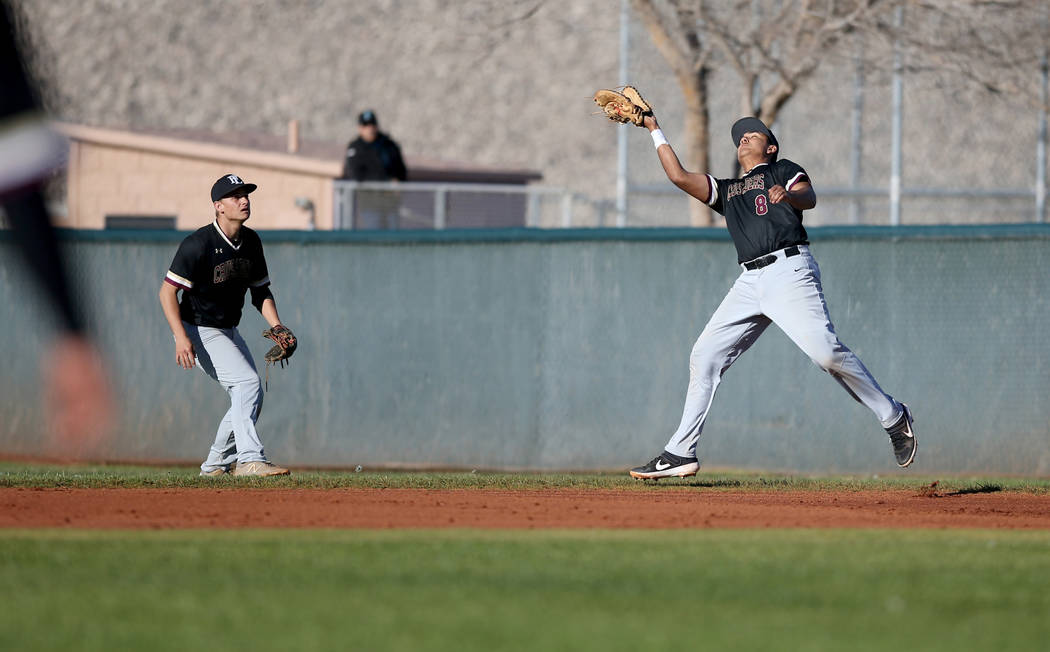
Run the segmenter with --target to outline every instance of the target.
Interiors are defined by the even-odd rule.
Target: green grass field
[[[793,530],[603,531],[350,530],[164,531],[0,530],[0,650],[226,649],[371,650],[630,650],[650,648],[694,648],[704,650],[1046,650],[1050,632],[1050,531],[900,530]],[[611,475],[304,472],[265,486],[362,486],[514,488],[646,486]],[[32,466],[0,463],[0,487],[257,487],[259,480],[201,481],[190,468]],[[697,482],[714,489],[919,488],[932,479],[806,478],[765,474],[704,474]],[[958,478],[941,480],[943,491],[1048,491],[1048,481],[986,478]]]
[[[115,465],[83,465],[29,464],[0,460],[0,487],[63,488],[149,487],[154,488],[217,487],[317,488],[321,489],[350,488],[492,489],[603,488],[649,490],[655,484],[636,481],[622,472],[598,474],[586,473],[411,472],[368,469],[361,472],[295,470],[291,476],[276,478],[200,478],[196,467],[166,467]],[[903,474],[888,476],[855,475],[809,476],[781,473],[703,471],[695,478],[662,480],[658,486],[694,486],[718,490],[821,490],[922,489],[937,480],[939,492],[1019,491],[1050,494],[1050,478],[1008,478],[984,476],[934,476]]]
[[[1038,650],[1050,639],[1050,533],[967,531],[773,531],[613,532],[336,531],[0,532],[0,583],[6,594],[0,616],[0,648],[10,650],[356,649],[361,650],[619,650],[654,648],[821,650]]]

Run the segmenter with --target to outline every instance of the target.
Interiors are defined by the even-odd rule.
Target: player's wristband
[[[661,129],[657,129],[650,132],[654,145],[654,147],[658,149],[660,145],[669,144],[664,135]]]

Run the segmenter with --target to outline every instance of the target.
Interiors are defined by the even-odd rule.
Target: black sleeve
[[[354,179],[353,160],[356,153],[354,149],[354,143],[352,142],[347,145],[347,147],[344,153],[344,164],[341,179],[348,180]]]
[[[252,263],[251,270],[251,277],[249,281],[249,288],[265,287],[271,283],[268,274],[268,269],[263,250],[261,240],[256,232],[250,231],[248,237],[254,238],[253,251],[251,258]]]
[[[391,159],[390,168],[388,172],[391,177],[403,181],[407,179],[407,171],[401,153],[400,149],[396,142],[390,140],[391,150]]]
[[[53,152],[43,156],[37,151],[27,158],[18,145],[18,139],[12,139],[14,145],[0,152],[0,157],[18,160],[24,158],[28,159],[11,178],[0,178],[0,199],[10,225],[13,238],[24,262],[45,293],[47,299],[60,318],[61,327],[71,332],[79,332],[84,328],[78,307],[72,297],[64,263],[39,184],[56,165],[60,147],[53,143],[39,113],[39,102],[34,85],[26,72],[23,60],[18,50],[12,17],[7,2],[0,2],[0,112],[0,133],[26,133],[32,143],[34,134],[45,141]]]
[[[176,253],[165,277],[166,282],[180,289],[189,290],[193,288],[196,270],[203,253],[200,242],[191,235],[184,239]]]
[[[49,302],[60,318],[61,327],[70,332],[82,332],[83,323],[79,308],[72,296],[63,258],[60,252],[55,231],[50,222],[42,194],[35,188],[19,195],[5,199],[3,206],[11,225],[12,235],[26,265],[44,291]]]
[[[793,185],[801,181],[810,181],[808,175],[802,167],[789,160],[783,159],[776,162],[773,168],[774,178],[778,183],[782,184],[786,191],[790,191]]]
[[[250,289],[252,305],[261,312],[263,304],[267,298],[272,299],[274,298],[269,285],[258,287],[251,287]]]
[[[716,179],[712,174],[707,174],[710,192],[709,198],[707,203],[714,211],[721,215],[725,216],[725,197],[727,188],[729,181],[724,179]]]
[[[251,231],[249,237],[254,238],[252,261],[252,277],[249,281],[249,287],[252,303],[261,313],[263,302],[268,298],[274,298],[270,289],[270,280],[261,241],[257,233]]]
[[[0,117],[6,118],[15,115],[39,110],[40,102],[33,82],[26,71],[23,59],[18,49],[14,21],[7,2],[0,2],[0,87],[3,91],[0,95]]]

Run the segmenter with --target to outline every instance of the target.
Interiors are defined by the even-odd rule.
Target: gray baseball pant
[[[239,464],[267,460],[255,426],[261,410],[264,395],[261,382],[247,345],[236,328],[218,328],[194,325],[182,322],[193,345],[198,365],[206,374],[220,383],[230,396],[231,406],[221,421],[207,458],[201,466],[203,472],[226,467],[235,461]]]
[[[785,257],[783,250],[775,252],[777,261],[760,269],[743,271],[709,321],[693,347],[690,359],[690,378],[682,419],[678,428],[665,447],[668,452],[687,458],[695,457],[697,445],[716,390],[725,372],[758,338],[774,322],[815,363],[829,373],[856,400],[871,409],[885,428],[893,424],[904,414],[901,405],[884,392],[856,355],[840,341],[830,320],[822,289],[819,267],[806,246],[799,246],[800,255]]]

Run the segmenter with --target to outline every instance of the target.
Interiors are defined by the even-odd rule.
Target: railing
[[[335,181],[333,229],[436,229],[472,227],[515,226],[538,227],[573,227],[574,202],[586,200],[566,189],[541,186],[497,184],[416,182],[371,182]]]
[[[341,180],[334,182],[333,227],[338,230],[438,230],[460,228],[525,227],[539,228],[688,226],[687,196],[670,184],[636,185],[629,187],[628,202],[629,213],[625,218],[613,200],[594,199],[567,189],[534,185],[441,183],[429,182],[358,182]],[[1019,188],[991,189],[964,188],[958,189],[912,187],[900,189],[901,197],[918,202],[933,202],[942,209],[919,210],[918,219],[904,219],[905,224],[945,224],[1044,221],[1036,190]],[[888,224],[889,189],[876,187],[818,187],[819,204],[807,218],[811,225]],[[865,209],[866,201],[876,201]],[[1011,201],[1009,212],[1003,208]]]

